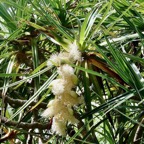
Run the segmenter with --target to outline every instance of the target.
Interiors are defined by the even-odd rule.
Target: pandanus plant
[[[95,0],[81,0],[77,1],[69,0],[16,0],[9,0],[5,1],[1,0],[0,3],[0,88],[0,108],[1,113],[0,117],[1,133],[0,143],[88,143],[90,144],[95,143],[99,144],[104,143],[109,144],[122,143],[130,143],[139,144],[143,142],[143,97],[144,93],[143,66],[143,46],[144,48],[143,37],[144,31],[143,26],[144,22],[143,1],[139,0],[132,1],[126,0],[101,0],[103,1]]]

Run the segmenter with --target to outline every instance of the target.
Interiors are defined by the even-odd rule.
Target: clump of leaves
[[[3,1],[0,4],[0,86],[1,91],[0,96],[0,100],[1,114],[0,118],[1,122],[1,134],[0,143],[27,143],[31,141],[34,143],[105,143],[110,144],[117,143],[121,144],[126,143],[142,143],[143,139],[143,88],[144,84],[143,75],[143,67],[144,63],[143,58],[143,14],[144,16],[143,7],[144,3],[140,0],[131,1],[127,0],[122,0],[118,1],[112,0],[109,1],[105,0],[100,1],[96,0],[92,1],[84,0],[76,1],[70,0],[66,1],[58,0],[54,1],[50,0],[31,1],[25,0],[20,0],[16,1],[8,0],[7,2]],[[77,86],[73,87],[79,95],[84,97],[85,103],[76,109],[74,115],[79,121],[78,125],[67,125],[67,135],[64,137],[51,133],[52,118],[44,119],[41,115],[43,111],[47,108],[47,103],[54,99],[54,95],[49,88],[50,83],[57,77],[57,72],[56,68],[47,66],[47,60],[55,53],[62,53],[68,50],[68,46],[76,41],[82,56],[82,61],[68,64],[74,69],[79,80]]]

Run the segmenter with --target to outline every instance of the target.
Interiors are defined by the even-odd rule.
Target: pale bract
[[[47,63],[47,66],[50,67],[53,65],[58,66],[60,65],[60,59],[58,55],[58,53],[54,53],[56,54],[52,54]]]
[[[70,106],[66,106],[65,108],[60,111],[62,112],[60,112],[56,115],[54,117],[66,123],[69,122],[67,123],[76,124],[78,123],[78,120],[74,117],[72,108]]]
[[[61,101],[66,105],[70,105],[71,107],[77,105],[82,104],[83,103],[83,99],[80,98],[82,97],[74,97],[69,94],[70,93],[66,93],[61,96],[59,96]]]
[[[55,100],[51,100],[48,105],[48,107],[42,114],[43,117],[47,118],[48,117],[52,117],[57,114],[62,110],[64,106],[63,105],[59,99],[53,99]],[[59,106],[59,107],[56,106],[60,105]]]
[[[62,66],[58,68],[58,73],[60,76],[67,77],[73,75],[74,75],[74,69],[70,66],[67,64],[63,65]]]
[[[58,118],[53,118],[52,129],[52,131],[59,135],[65,136],[66,134],[66,123],[57,119]]]
[[[69,54],[66,52],[60,52],[59,54],[57,53],[51,55],[47,63],[47,66],[52,66],[52,65],[56,66],[60,66],[61,64],[70,63]]]

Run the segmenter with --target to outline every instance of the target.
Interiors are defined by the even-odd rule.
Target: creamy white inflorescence
[[[52,117],[53,118],[52,127],[52,131],[56,133],[57,134],[64,136],[66,135],[66,125],[70,123],[72,124],[76,124],[79,122],[78,121],[73,114],[73,106],[83,103],[83,98],[79,96],[78,96],[76,92],[71,89],[74,88],[77,82],[77,77],[74,73],[74,69],[69,65],[67,64],[72,63],[78,60],[81,60],[81,54],[78,49],[77,45],[75,43],[70,45],[70,48],[68,52],[62,52],[58,54],[53,54],[50,58],[48,62],[48,66],[53,65],[58,66],[57,71],[59,75],[57,79],[53,80],[50,85],[52,92],[55,96],[55,98],[49,102],[48,107],[43,113],[42,116],[46,118],[48,117]]]
[[[74,44],[70,44],[69,47],[70,47],[69,52],[69,58],[74,61],[80,61],[81,59],[81,53],[78,49],[78,45],[77,47],[76,43],[72,43]]]

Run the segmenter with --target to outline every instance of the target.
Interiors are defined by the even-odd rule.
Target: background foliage
[[[67,144],[71,143],[106,144],[141,144],[144,140],[144,135],[143,131],[144,127],[143,111],[144,83],[143,75],[144,63],[143,57],[144,47],[144,4],[143,0],[75,0],[30,0],[0,0],[0,91],[1,128],[0,132],[1,134],[0,143],[62,143]],[[82,53],[83,61],[73,65],[79,80],[77,87],[75,88],[80,95],[84,96],[85,103],[75,109],[75,115],[80,121],[78,126],[69,125],[66,137],[62,137],[52,134],[50,129],[51,125],[51,119],[45,119],[40,116],[47,104],[54,96],[48,88],[49,84],[56,76],[55,68],[46,67],[46,63],[51,54],[66,50],[68,44],[74,42],[75,40],[78,44]]]

